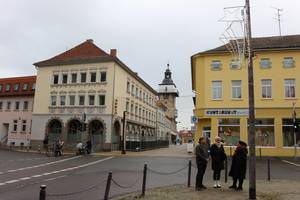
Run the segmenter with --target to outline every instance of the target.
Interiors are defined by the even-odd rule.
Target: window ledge
[[[284,98],[284,100],[297,100],[297,98]]]
[[[223,101],[223,99],[210,99],[213,101]]]
[[[275,99],[272,98],[261,98],[262,101],[271,101]]]
[[[231,98],[232,101],[243,101],[245,99],[241,98]]]

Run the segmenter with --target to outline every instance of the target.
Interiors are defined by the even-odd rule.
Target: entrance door
[[[1,141],[0,142],[3,144],[7,144],[8,138],[9,124],[8,123],[4,123],[3,126],[3,133],[4,133],[1,138]]]
[[[210,146],[211,140],[211,127],[203,127],[202,133],[203,137],[205,137],[207,141],[207,142]]]

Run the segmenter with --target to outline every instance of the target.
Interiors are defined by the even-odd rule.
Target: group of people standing
[[[221,138],[217,136],[214,143],[209,148],[204,137],[199,137],[199,143],[196,148],[196,160],[198,172],[196,178],[196,190],[206,189],[206,186],[203,185],[203,177],[205,173],[209,159],[211,158],[211,165],[213,172],[214,188],[221,188],[220,178],[221,174],[221,170],[224,170],[225,161],[227,158],[223,145],[221,141]],[[240,140],[237,145],[236,149],[232,157],[232,163],[231,168],[229,172],[229,176],[231,176],[233,180],[233,184],[228,188],[238,190],[242,190],[243,181],[245,178],[246,174],[247,156],[248,152],[246,143]],[[239,183],[237,187],[237,180]]]

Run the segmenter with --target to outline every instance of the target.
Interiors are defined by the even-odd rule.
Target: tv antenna
[[[282,16],[281,12],[283,12],[283,9],[275,7],[270,7],[276,10],[276,17],[274,19],[278,21],[279,33],[280,37],[282,35],[281,32],[281,16]]]

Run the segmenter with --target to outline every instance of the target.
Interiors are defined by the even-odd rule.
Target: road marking
[[[26,170],[35,168],[42,167],[58,163],[67,161],[81,157],[82,156],[76,156],[74,157],[73,157],[65,159],[55,161],[47,163],[37,165],[33,166],[25,167],[17,169],[9,170],[5,172],[0,172],[0,175],[14,172]]]
[[[67,175],[63,175],[61,176],[55,177],[53,178],[45,179],[42,181],[46,182],[54,180],[61,178],[67,177]]]
[[[101,160],[98,160],[88,163],[74,167],[66,168],[61,170],[49,172],[46,172],[42,174],[33,175],[29,177],[25,177],[13,180],[5,181],[7,182],[0,183],[0,187],[1,186],[13,183],[20,182],[22,181],[31,179],[39,177],[46,176],[62,172],[70,171],[76,169],[82,168],[96,164],[113,158],[114,157],[109,157]],[[65,174],[64,176],[66,176]]]
[[[295,166],[300,167],[300,164],[298,164],[285,160],[281,160],[284,162]]]

